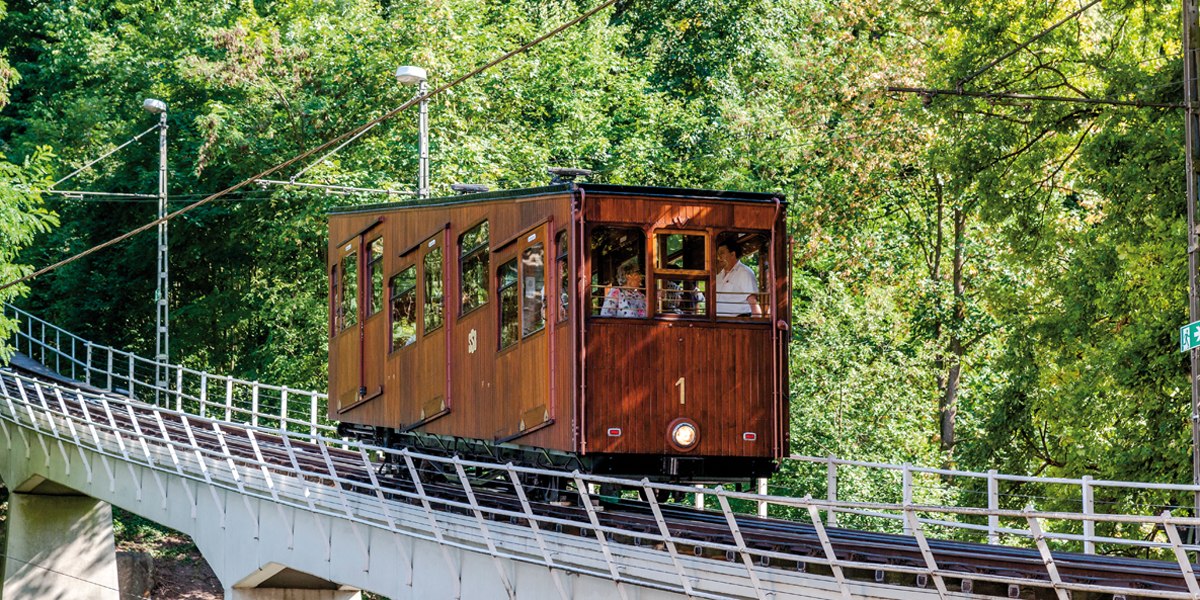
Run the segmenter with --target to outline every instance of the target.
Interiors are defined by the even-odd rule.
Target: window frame
[[[646,258],[653,258],[649,256],[653,237],[646,226],[625,222],[604,222],[590,222],[584,238],[580,243],[585,245],[587,256],[587,292],[585,316],[585,320],[589,321],[596,320],[605,321],[613,319],[629,319],[642,321],[656,317],[651,308],[651,303],[649,294],[651,273],[658,274],[649,267],[650,261]],[[595,299],[593,279],[597,274],[596,265],[593,259],[593,242],[596,230],[602,228],[625,230],[638,233],[642,236],[637,256],[642,264],[643,274],[643,292],[646,296],[647,308],[645,317],[631,317],[603,316],[597,312],[593,312]]]
[[[556,233],[554,238],[555,250],[555,259],[554,263],[556,270],[555,275],[558,287],[557,309],[558,313],[556,324],[560,325],[570,320],[572,286],[570,280],[570,239],[568,230],[564,228]]]
[[[708,276],[713,271],[715,255],[715,246],[711,244],[710,240],[715,240],[715,236],[711,236],[710,232],[702,230],[666,228],[658,228],[650,231],[648,236],[650,243],[651,261],[654,265],[654,275],[663,274],[684,275],[698,277]],[[660,264],[658,251],[659,247],[657,238],[661,234],[669,235],[673,234],[698,236],[702,238],[705,256],[703,260],[706,269],[683,269],[663,268]]]
[[[518,281],[520,286],[519,300],[521,331],[520,340],[526,340],[546,330],[550,322],[547,312],[548,308],[546,294],[548,288],[546,274],[546,240],[538,238],[534,241],[529,241],[518,250],[517,258],[519,262]],[[542,308],[541,325],[536,329],[526,331],[526,306],[529,296],[526,287],[527,278],[526,270],[525,255],[536,247],[541,247],[542,265],[541,287],[542,299]],[[540,227],[530,233],[530,237],[537,235],[538,230],[544,229]]]
[[[464,229],[457,239],[458,252],[459,314],[459,318],[475,312],[486,305],[490,301],[491,265],[491,258],[492,250],[491,246],[492,232],[489,220],[485,218]],[[484,263],[482,288],[484,293],[482,302],[466,310],[462,299],[464,295],[466,279],[466,262],[481,255]],[[469,250],[463,247],[463,240],[469,233],[484,225],[488,227],[486,243]]]
[[[521,335],[522,314],[521,309],[521,276],[519,262],[519,252],[506,260],[501,261],[495,269],[495,275],[497,302],[497,329],[496,347],[498,353],[507,351],[517,347],[523,339]],[[515,329],[516,333],[513,340],[508,344],[504,344],[504,309],[505,305],[504,298],[504,292],[515,287],[516,298]],[[515,274],[511,283],[505,286],[502,272],[509,264],[513,265],[512,269]]]
[[[387,279],[388,297],[387,305],[388,323],[389,357],[399,351],[416,345],[420,338],[417,334],[423,323],[420,312],[422,306],[421,299],[422,281],[420,277],[420,270],[417,263],[413,262],[399,269]],[[396,290],[392,282],[403,273],[411,269],[414,271],[413,276],[413,285],[403,291],[412,290],[415,297],[413,310],[414,336],[414,342],[396,347],[395,342],[395,321],[392,307],[396,297]]]
[[[718,302],[716,288],[716,278],[720,271],[719,265],[715,264],[717,248],[721,237],[730,234],[745,236],[762,236],[768,261],[775,261],[774,250],[770,243],[772,231],[768,229],[757,229],[729,228],[715,232],[710,241],[713,262],[711,275],[713,300],[711,304],[711,319],[715,322],[727,322],[756,323],[769,322],[772,318],[775,307],[766,302],[759,304],[767,310],[757,316],[718,315],[717,310]],[[765,281],[766,287],[756,291],[756,295],[771,295],[771,287],[777,284],[769,278],[769,269],[763,269],[760,263],[759,269],[755,274],[757,285]]]
[[[446,259],[444,245],[438,241],[440,234],[436,234],[423,241],[420,245],[421,250],[419,254],[421,263],[419,285],[421,289],[420,299],[421,331],[420,338],[424,338],[437,331],[443,330],[446,324],[446,320],[445,265]],[[438,251],[440,255],[440,281],[441,297],[440,301],[441,307],[438,324],[432,328],[428,328],[428,307],[436,304],[430,302],[428,291],[429,274],[427,265],[429,255]]]
[[[386,254],[386,249],[384,243],[384,235],[380,235],[364,243],[364,257],[367,261],[363,270],[365,308],[364,321],[384,311],[387,307],[385,290],[387,286],[387,279],[383,277],[384,269],[384,258]],[[374,279],[374,270],[377,266],[381,279],[381,290],[375,290]],[[373,310],[373,300],[377,291],[380,296],[380,306],[379,310]],[[372,245],[378,242],[380,251],[377,257],[371,254]]]

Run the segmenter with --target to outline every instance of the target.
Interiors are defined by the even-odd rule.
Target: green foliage
[[[1101,4],[987,70],[981,68],[1075,10],[1076,6],[1006,1],[903,2],[886,10],[862,1],[625,2],[431,101],[434,193],[459,180],[509,188],[542,184],[546,165],[592,167],[604,182],[782,191],[796,248],[791,384],[794,453],[1071,476],[1188,481],[1188,368],[1172,336],[1187,317],[1180,115],[1170,111],[999,99],[897,96],[882,91],[888,85],[1173,102],[1179,98],[1178,8],[1173,3]],[[397,64],[421,64],[437,86],[571,18],[586,7],[576,2],[303,0],[136,5],[108,0],[85,3],[14,2],[0,26],[0,99],[11,87],[12,101],[0,114],[0,139],[7,154],[30,162],[8,175],[15,182],[43,179],[48,155],[32,158],[41,144],[59,148],[55,173],[64,173],[154,124],[136,105],[149,95],[170,105],[170,177],[173,206],[240,181],[404,102],[414,93],[391,79]],[[248,190],[191,212],[171,224],[172,359],[199,368],[302,387],[323,388],[326,350],[325,210],[380,199],[271,188]],[[78,261],[36,282],[27,303],[34,311],[98,341],[145,351],[153,346],[153,234]],[[55,199],[44,209],[20,195],[21,235],[42,231],[34,247],[0,261],[46,265],[153,219],[153,203],[102,203]],[[355,186],[411,188],[416,168],[416,118],[410,113],[386,123],[306,173],[306,180]],[[155,189],[155,146],[136,144],[71,181],[74,188],[143,193]],[[895,484],[884,476],[848,475],[844,487],[881,500]],[[802,493],[823,494],[823,475],[796,467],[780,481]],[[1127,506],[1167,506],[1179,500],[1131,495],[1108,500]],[[1063,491],[1045,490],[1043,503],[1071,503]],[[52,218],[38,209],[61,213],[64,226],[46,233]],[[957,410],[949,431],[938,407]]]
[[[40,148],[20,166],[7,162],[4,155],[0,153],[0,281],[7,282],[14,281],[30,273],[33,269],[19,260],[21,250],[31,245],[39,234],[44,234],[59,223],[56,215],[44,206],[39,191],[49,186],[48,168],[53,155],[48,148]],[[0,315],[0,362],[7,362],[11,356],[12,348],[9,343],[15,331],[16,323]],[[0,290],[0,303],[10,302],[28,291],[28,286],[21,284]]]

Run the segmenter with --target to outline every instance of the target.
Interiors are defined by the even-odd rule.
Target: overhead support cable
[[[359,135],[377,125],[390,119],[423,100],[435,97],[471,78],[557,35],[563,31],[585,20],[598,12],[615,4],[617,0],[606,1],[514,50],[508,52],[463,75],[423,96],[416,96],[381,116],[311,149],[248,178],[221,191],[123,234],[24,276],[0,285],[0,291],[35,278],[138,235],[168,221],[271,175],[311,156]]]
[[[958,81],[955,87],[957,91],[962,91],[965,84],[971,81],[1027,47],[1064,24],[1074,19],[1093,6],[1100,3],[1102,0],[1092,0],[1092,1],[1028,40],[985,66],[964,78]]]
[[[140,198],[157,199],[158,195],[150,194],[128,193],[104,192],[69,190],[45,190],[43,193],[61,195],[69,198],[73,197],[80,198],[84,196],[100,196],[116,198]]]
[[[302,182],[262,179],[258,179],[256,183],[268,185],[275,185],[287,187],[297,187],[319,189],[335,192],[354,193],[374,193],[390,195],[394,195],[417,196],[418,192],[410,190],[400,190],[369,188],[335,185],[307,183]]]
[[[294,184],[305,173],[316,166],[320,164],[346,146],[365,134],[370,131],[380,123],[376,122],[365,128],[343,142],[332,150],[299,171],[289,178],[289,183]]]
[[[159,129],[159,124],[154,125],[154,126],[139,134],[117,147],[109,151],[97,158],[87,163],[66,176],[54,182],[51,186],[52,188],[82,172],[95,164],[117,152],[129,145],[140,140],[144,136],[151,132]]]
[[[987,99],[1007,99],[1071,103],[1121,106],[1143,108],[1176,109],[1185,109],[1187,105],[1179,103],[1160,103],[1131,100],[1124,100],[1036,95],[1012,93],[980,92],[957,90],[923,88],[900,86],[889,86],[884,89],[889,92],[910,93],[916,94],[929,98],[942,95],[980,98]]]

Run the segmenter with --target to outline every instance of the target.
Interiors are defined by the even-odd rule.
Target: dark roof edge
[[[443,197],[364,205],[333,207],[327,214],[350,214],[391,209],[443,206],[499,200],[562,194],[581,189],[586,192],[610,195],[627,195],[651,197],[691,199],[713,199],[763,203],[774,203],[777,199],[786,204],[783,194],[724,190],[716,190],[582,183],[563,184]]]
[[[327,214],[349,214],[361,212],[372,212],[384,209],[394,209],[424,207],[430,207],[516,198],[525,198],[566,193],[572,190],[573,186],[566,184],[479,193],[452,196],[365,205],[335,207],[330,209]]]

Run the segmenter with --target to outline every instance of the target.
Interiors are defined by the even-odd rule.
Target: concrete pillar
[[[110,504],[49,484],[44,484],[29,493],[13,492],[9,498],[5,577],[2,597],[7,600],[62,599],[86,598],[100,600],[120,600],[118,577],[112,520],[112,510]]]

